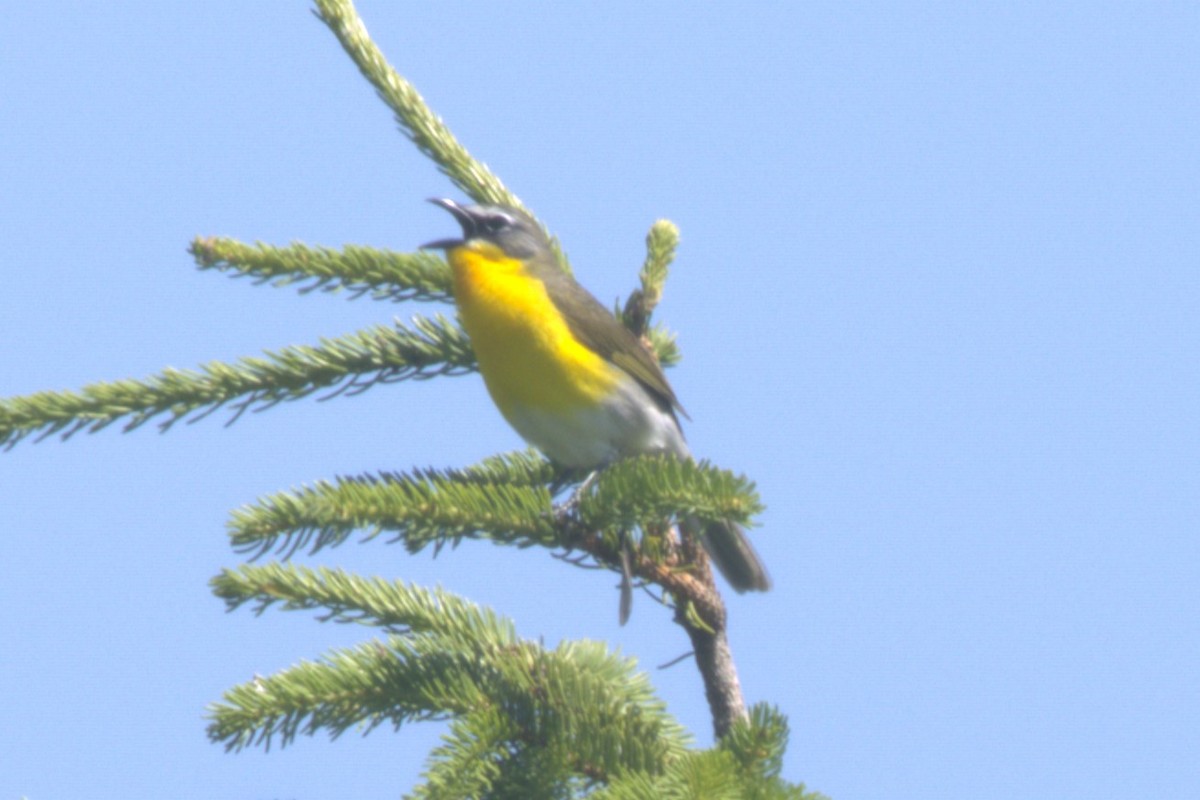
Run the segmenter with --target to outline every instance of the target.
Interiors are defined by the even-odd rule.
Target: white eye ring
[[[496,213],[485,217],[482,221],[482,226],[488,233],[496,233],[513,225],[514,220],[507,215],[500,213]]]

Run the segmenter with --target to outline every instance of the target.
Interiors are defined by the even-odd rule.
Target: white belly
[[[604,466],[621,457],[666,451],[687,458],[690,453],[677,422],[672,414],[659,408],[647,392],[632,377],[622,381],[617,391],[603,403],[595,408],[581,409],[569,413],[534,410],[527,408],[515,410],[505,417],[521,436],[556,462],[568,467],[595,468]]]

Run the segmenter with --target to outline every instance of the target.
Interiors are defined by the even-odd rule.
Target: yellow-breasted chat
[[[560,267],[542,227],[521,210],[498,206],[462,206],[449,199],[430,200],[454,215],[462,229],[462,237],[431,242],[423,247],[444,250],[453,272],[454,295],[463,326],[471,340],[486,387],[502,415],[521,436],[555,462],[568,467],[598,469],[626,456],[666,452],[689,460],[691,456],[676,414],[684,412],[655,358],[615,316]],[[741,528],[731,523],[702,524],[685,518],[683,527],[702,541],[710,557],[733,588],[739,591],[770,589],[768,573]]]

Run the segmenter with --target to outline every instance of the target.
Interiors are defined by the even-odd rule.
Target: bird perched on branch
[[[462,229],[462,237],[431,242],[423,247],[444,250],[453,272],[455,301],[490,395],[506,420],[521,436],[563,467],[599,469],[622,457],[667,452],[685,460],[692,457],[677,417],[683,410],[654,356],[615,316],[560,267],[547,235],[531,217],[516,208],[482,205],[462,206],[449,199],[432,199],[455,217]],[[740,592],[770,589],[768,574],[740,526],[725,521],[706,523],[689,517],[681,521],[682,530],[699,538],[712,560],[733,588]]]

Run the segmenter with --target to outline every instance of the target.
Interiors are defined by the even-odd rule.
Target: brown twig
[[[701,676],[713,721],[714,735],[722,738],[736,722],[746,717],[745,702],[726,632],[726,609],[703,548],[690,536],[683,534],[660,561],[635,551],[629,563],[633,577],[661,586],[671,596],[675,609],[674,621],[684,629],[691,642],[696,664]],[[572,514],[558,517],[564,543],[569,547],[582,551],[603,566],[617,571],[621,570],[621,552],[604,538],[585,528]]]

